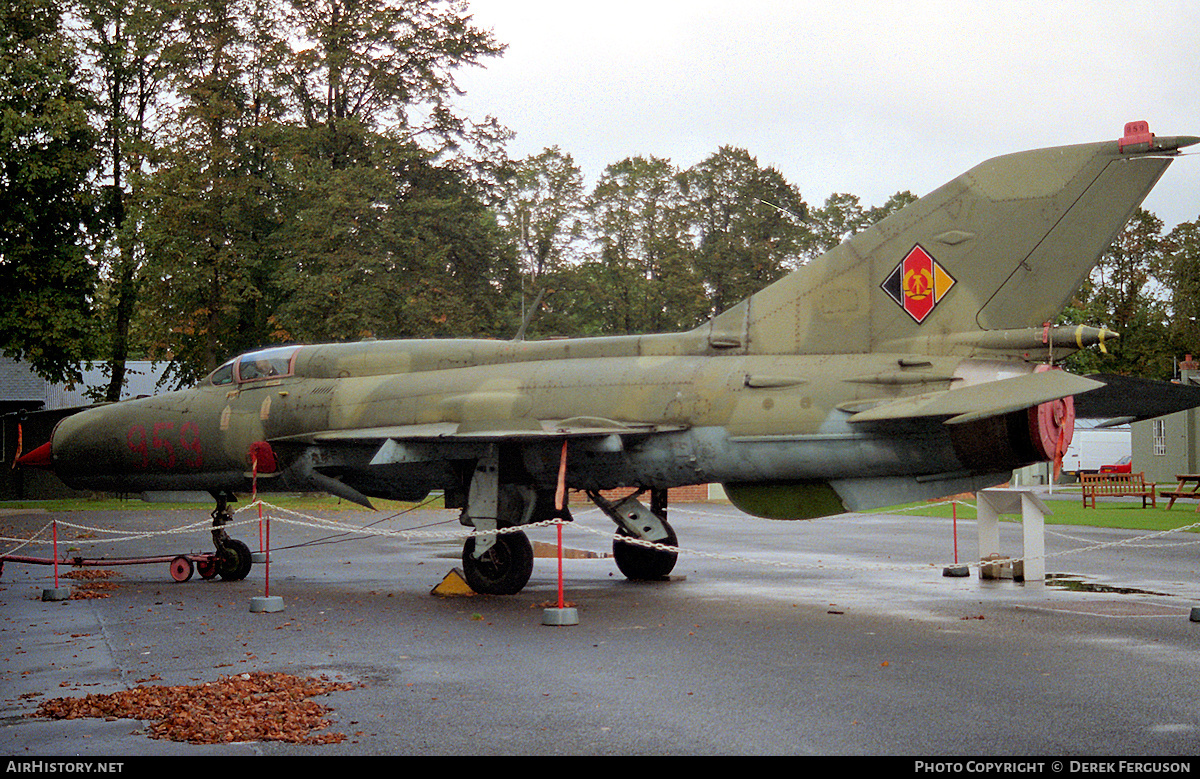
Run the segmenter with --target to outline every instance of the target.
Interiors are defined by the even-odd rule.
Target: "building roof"
[[[103,365],[82,364],[83,382],[73,388],[47,381],[34,373],[27,363],[0,356],[0,410],[37,409],[57,409],[89,405],[94,401],[87,396],[88,388],[107,386],[108,378]],[[158,386],[166,371],[168,362],[128,361],[126,365],[126,379],[121,399],[157,394],[164,390]]]

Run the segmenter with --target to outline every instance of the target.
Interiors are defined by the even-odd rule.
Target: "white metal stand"
[[[993,488],[979,491],[977,495],[977,510],[980,560],[985,561],[992,555],[999,554],[999,515],[1019,514],[1022,519],[1023,535],[1022,566],[1023,578],[1026,583],[1041,586],[1045,581],[1045,546],[1044,517],[1053,513],[1036,495],[1031,489]],[[985,570],[981,566],[981,579]],[[1014,579],[1018,577],[1014,570]]]

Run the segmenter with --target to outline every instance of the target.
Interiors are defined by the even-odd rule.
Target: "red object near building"
[[[1131,456],[1126,456],[1115,464],[1106,465],[1100,466],[1099,473],[1131,473],[1132,467],[1132,461]]]

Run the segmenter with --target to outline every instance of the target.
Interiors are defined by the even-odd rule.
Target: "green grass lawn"
[[[1168,512],[1165,507],[1167,501],[1162,500],[1157,508],[1149,507],[1143,509],[1140,502],[1123,502],[1098,500],[1096,509],[1084,508],[1078,491],[1065,491],[1042,499],[1052,513],[1045,517],[1046,524],[1104,527],[1146,531],[1150,532],[1174,529],[1200,523],[1200,514],[1196,510],[1196,502],[1180,501]],[[948,504],[912,503],[878,510],[871,513],[906,513],[925,516],[950,517],[955,508]],[[956,504],[957,517],[972,520],[977,517],[973,500]],[[1001,520],[1020,521],[1016,515],[1004,515]]]

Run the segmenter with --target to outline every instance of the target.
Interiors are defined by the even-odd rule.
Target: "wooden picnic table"
[[[1176,490],[1160,491],[1160,496],[1171,498],[1166,509],[1171,510],[1176,500],[1180,498],[1200,500],[1200,474],[1177,474],[1176,478],[1178,482]],[[1200,512],[1200,503],[1197,503],[1197,511]]]

